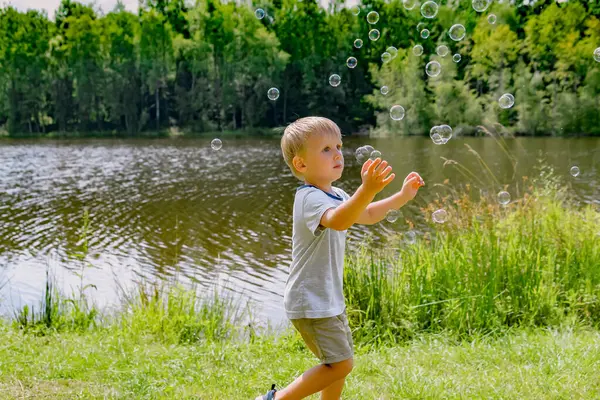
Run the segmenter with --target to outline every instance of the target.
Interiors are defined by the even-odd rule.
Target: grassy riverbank
[[[217,399],[251,399],[264,392],[272,381],[284,386],[304,370],[314,365],[316,360],[304,348],[298,336],[291,334],[278,337],[262,337],[248,343],[206,341],[193,344],[170,344],[146,334],[132,335],[116,326],[83,334],[67,332],[43,336],[29,335],[3,325],[0,329],[0,391],[5,399],[37,398],[60,399]],[[498,399],[554,399],[559,398],[590,399],[600,397],[600,334],[597,330],[519,331],[501,338],[481,339],[458,343],[444,335],[424,335],[402,346],[357,350],[355,369],[349,377],[344,399],[454,399],[475,398]]]
[[[539,399],[600,397],[600,330],[600,212],[594,205],[582,207],[569,200],[568,186],[542,168],[538,179],[524,179],[508,206],[500,206],[494,196],[474,195],[469,187],[447,187],[448,194],[422,209],[428,221],[433,210],[443,207],[450,216],[444,224],[430,225],[410,241],[405,232],[386,251],[376,251],[368,244],[346,257],[345,294],[357,351],[356,367],[350,377],[345,399],[447,398]],[[142,283],[122,296],[122,305],[109,314],[97,309],[85,294],[91,289],[83,286],[75,297],[59,293],[49,275],[44,303],[39,308],[18,310],[13,320],[0,323],[0,392],[10,398],[220,398],[245,399],[265,391],[272,381],[283,386],[316,361],[291,329],[276,337],[257,320],[247,324],[247,310],[219,293],[198,300],[196,288],[183,287],[176,282]],[[81,241],[86,245],[89,227],[85,218]],[[77,256],[85,263],[87,244]]]

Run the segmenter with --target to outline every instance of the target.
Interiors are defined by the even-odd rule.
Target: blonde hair
[[[304,153],[306,149],[305,145],[308,139],[314,135],[331,134],[336,135],[341,139],[342,136],[339,128],[332,120],[322,117],[306,117],[297,120],[286,127],[281,140],[281,148],[284,160],[290,169],[293,175],[300,180],[304,180],[303,176],[294,168],[292,160],[296,155],[300,155]]]

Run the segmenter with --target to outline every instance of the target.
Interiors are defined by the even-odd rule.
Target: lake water
[[[87,140],[71,141],[0,141],[0,312],[8,316],[24,304],[40,304],[48,268],[56,278],[63,292],[69,293],[81,284],[75,273],[84,265],[73,255],[81,250],[84,209],[89,212],[88,255],[82,284],[92,283],[97,287],[86,292],[100,307],[110,307],[118,302],[118,287],[127,287],[141,278],[172,278],[176,273],[185,282],[197,282],[201,297],[217,287],[250,304],[257,320],[277,325],[285,321],[282,298],[291,255],[292,207],[295,189],[301,184],[291,174],[281,157],[278,139],[224,139],[221,151],[212,151],[209,139]],[[502,187],[494,182],[466,145],[477,151],[500,183],[509,185],[513,200],[519,195],[517,188],[522,176],[535,177],[538,159],[543,157],[582,203],[600,203],[600,138],[529,138],[507,139],[506,144],[514,163],[492,138],[456,138],[441,147],[421,137],[390,139],[344,138],[345,168],[342,179],[333,184],[352,194],[360,184],[360,167],[354,157],[355,148],[368,143],[380,150],[393,167],[397,177],[375,200],[381,199],[400,189],[405,175],[417,170],[427,183],[415,200],[401,210],[405,216],[422,223],[420,208],[447,190],[434,184],[450,179],[451,184],[471,183],[489,191],[499,191]],[[350,251],[370,235],[379,246],[385,246],[387,235],[408,229],[403,217],[393,224],[385,221],[373,226],[354,226],[349,230],[347,246]],[[466,178],[451,166],[444,167],[443,157],[455,160],[471,170],[481,182]],[[575,164],[581,169],[581,175],[574,179],[568,171]]]

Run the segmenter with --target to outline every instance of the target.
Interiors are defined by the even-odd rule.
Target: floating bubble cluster
[[[452,128],[448,125],[438,125],[440,126],[435,126],[431,128],[430,133],[430,137],[434,143],[439,145],[447,143],[452,137],[453,133]]]

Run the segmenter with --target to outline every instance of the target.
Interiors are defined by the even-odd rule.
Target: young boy
[[[265,396],[258,396],[256,400],[278,400],[301,399],[320,391],[322,400],[339,400],[346,377],[353,369],[353,342],[346,315],[343,291],[343,270],[346,230],[354,224],[374,224],[382,220],[390,209],[398,209],[415,197],[419,187],[424,184],[419,174],[412,172],[405,180],[401,191],[386,199],[372,203],[376,195],[396,177],[387,162],[380,159],[367,160],[361,168],[362,184],[351,197],[342,189],[332,186],[333,182],[341,178],[344,164],[340,128],[329,119],[318,117],[308,117],[297,120],[286,128],[281,141],[283,157],[294,175],[305,183],[296,190],[293,212],[292,261],[284,295],[284,303],[286,314],[301,335],[307,346],[320,360],[321,364],[306,371],[286,388],[277,391],[274,384]]]

